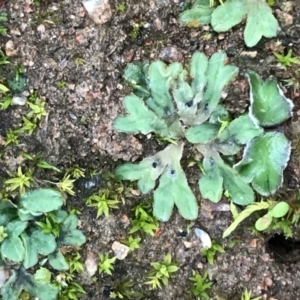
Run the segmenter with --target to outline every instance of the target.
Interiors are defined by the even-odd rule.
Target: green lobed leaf
[[[64,200],[60,192],[52,189],[45,188],[42,188],[27,192],[21,197],[20,198],[20,205],[26,210],[32,213],[44,213],[60,209],[63,204]]]
[[[213,7],[210,7],[210,5],[209,0],[204,2],[206,3],[205,4],[199,5],[200,4],[193,5],[192,9],[185,10],[184,12],[180,14],[180,21],[188,26],[193,27],[198,27],[201,25],[209,24],[211,20],[211,15],[213,11]]]
[[[20,238],[17,236],[12,235],[11,237],[5,238],[1,245],[1,251],[2,257],[3,257],[15,262],[20,262],[24,259],[24,255],[25,251],[23,244]]]
[[[6,233],[11,236],[19,236],[26,228],[28,226],[28,222],[18,221],[20,220],[14,220],[7,224],[6,228],[5,229]]]
[[[36,271],[34,275],[34,279],[38,282],[42,284],[50,283],[51,277],[51,273],[48,269],[41,267]]]
[[[132,94],[125,97],[123,103],[127,113],[127,115],[117,117],[113,122],[113,126],[117,131],[131,133],[136,134],[140,132],[145,135],[151,132],[159,133],[167,130],[167,126],[163,120],[159,119],[156,114],[147,107],[142,99],[133,94]]]
[[[183,69],[182,65],[178,62],[172,63],[168,66],[161,61],[156,61],[151,63],[149,67],[149,85],[151,92],[153,106],[152,104],[151,109],[160,117],[169,116],[175,112],[170,91],[175,79],[179,76]]]
[[[13,220],[17,218],[17,210],[15,206],[10,202],[9,201],[3,202],[5,201],[0,201],[0,226],[4,226],[6,225]]]
[[[18,281],[18,277],[16,272],[13,270],[12,269],[12,274],[4,284],[1,288],[1,294],[3,298],[3,300],[19,300],[19,296],[21,293],[23,289],[23,285],[22,282]]]
[[[244,0],[227,0],[224,4],[219,6],[213,11],[211,20],[211,24],[214,30],[218,32],[225,32],[232,28],[234,26],[240,23],[246,15],[247,13],[247,5],[246,5]]]
[[[248,205],[254,202],[255,198],[253,190],[251,188],[234,169],[223,163],[222,164],[221,166],[219,165],[223,177],[224,185],[223,183],[224,189],[228,191],[231,199],[234,203],[241,205]]]
[[[248,47],[252,47],[256,45],[260,41],[263,36],[269,38],[276,37],[277,33],[279,30],[279,26],[278,22],[272,13],[272,9],[269,6],[265,1],[258,0],[253,5],[252,3],[248,5],[249,9],[249,13],[248,13],[246,26],[244,32],[244,36],[245,42]]]
[[[206,143],[212,141],[217,135],[219,129],[218,125],[205,122],[205,123],[191,127],[187,129],[185,135],[187,140],[190,142],[194,144],[201,143]]]
[[[223,52],[218,52],[213,54],[209,61],[208,66],[207,77],[208,81],[204,95],[203,99],[200,103],[199,109],[196,118],[195,125],[200,124],[207,120],[215,109],[216,109],[221,98],[223,90],[228,83],[236,76],[238,72],[238,68],[234,66],[230,65],[225,65],[226,59],[226,54]]]
[[[62,271],[64,270],[68,270],[69,268],[69,266],[65,258],[62,253],[59,250],[53,253],[48,256],[49,262],[50,265],[56,270]]]
[[[223,193],[223,177],[218,167],[212,159],[204,157],[203,162],[203,166],[204,174],[200,177],[199,182],[199,187],[202,197],[216,203],[220,201]]]
[[[283,178],[283,171],[286,166],[290,156],[290,143],[282,133],[278,132],[268,132],[263,135],[255,138],[247,144],[243,155],[243,159],[238,163],[234,167],[245,180],[245,181],[249,183],[251,182],[254,189],[262,195],[267,196],[275,193],[277,189],[281,186]]]
[[[279,29],[279,24],[272,14],[272,10],[264,0],[227,0],[224,4],[217,7],[213,12],[211,18],[211,24],[214,30],[218,32],[225,32],[241,22],[247,14],[247,21],[244,33],[245,44],[249,47],[253,47],[258,43],[263,36],[268,38],[276,36]]]
[[[181,159],[183,147],[183,144],[179,143],[178,145],[170,145],[163,150],[159,152],[153,156],[146,158],[138,164],[127,163],[116,168],[116,175],[120,176],[126,180],[138,180],[138,186],[141,192],[145,194],[155,187],[156,180],[162,173],[167,165],[172,159],[179,160]]]
[[[176,205],[182,217],[189,220],[193,220],[197,218],[198,214],[198,207],[196,199],[187,182],[186,176],[181,167],[179,162],[175,162],[168,166],[161,177],[158,188],[154,191],[154,200],[153,213],[156,218],[162,221],[168,221],[171,215],[174,204]]]
[[[204,153],[205,157],[203,163],[204,174],[201,177],[199,181],[199,186],[202,196],[214,202],[218,202],[221,198],[223,189],[228,192],[232,201],[237,204],[242,205],[248,205],[254,202],[254,193],[250,186],[246,183],[243,180],[234,169],[224,163],[220,156],[216,153],[212,156],[208,155],[210,152]]]
[[[69,215],[63,222],[59,237],[58,238],[58,244],[61,245],[67,245],[80,246],[86,242],[86,239],[82,231],[78,230],[77,227],[78,219],[76,215]]]
[[[274,79],[269,79],[263,82],[259,75],[252,71],[248,71],[247,76],[250,87],[250,101],[251,103],[249,111],[250,116],[254,122],[263,126],[273,126],[279,124],[283,122],[292,116],[293,103],[290,99],[286,98]]]
[[[243,115],[235,119],[217,136],[221,143],[227,140],[232,139],[239,145],[245,144],[251,140],[255,137],[262,134],[264,130],[260,127],[254,124],[249,115]]]
[[[31,233],[30,238],[27,234],[23,233],[21,237],[23,241],[25,249],[24,266],[26,269],[31,267],[35,265],[38,261],[38,252],[42,255],[46,256],[53,252],[54,252],[57,247],[54,235],[49,233],[45,233],[41,232],[38,228]]]

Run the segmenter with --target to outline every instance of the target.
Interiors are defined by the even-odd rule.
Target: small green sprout
[[[208,274],[206,271],[202,276],[197,272],[193,270],[192,272],[192,276],[188,279],[193,282],[193,286],[190,291],[193,295],[197,297],[197,299],[210,299],[208,295],[207,294],[207,290],[210,289],[213,284],[213,282],[208,281],[207,276],[208,278]]]
[[[17,145],[19,143],[18,136],[15,131],[14,131],[11,129],[9,129],[6,134],[6,137],[4,139],[5,143],[5,147],[6,146],[10,144],[15,144]]]
[[[154,289],[161,288],[161,283],[162,283],[166,286],[168,285],[168,281],[169,279],[173,274],[174,273],[178,271],[178,266],[172,262],[171,254],[169,252],[165,257],[163,261],[164,262],[155,262],[151,263],[152,269],[148,274],[147,279],[151,279],[145,283],[149,285]]]
[[[141,299],[142,295],[141,293],[133,291],[132,289],[134,285],[134,282],[131,280],[123,280],[125,281],[120,281],[113,284],[113,290],[110,294],[109,297],[112,299],[128,299],[137,298]]]
[[[116,205],[120,202],[117,198],[113,199],[109,199],[110,195],[110,190],[106,189],[102,189],[104,190],[100,190],[98,195],[94,194],[95,195],[92,195],[86,199],[86,204],[90,207],[96,207],[97,209],[97,218],[104,214],[106,218],[107,216],[108,218],[109,214],[110,209],[118,209],[118,205]]]
[[[126,8],[126,4],[124,0],[123,2],[119,3],[116,8],[117,11],[121,12],[125,12]]]
[[[72,281],[65,283],[64,281],[63,285],[59,284],[60,290],[58,300],[78,300],[81,296],[85,294],[85,292],[81,285],[76,282]]]
[[[206,257],[209,264],[213,265],[214,263],[215,257],[218,252],[221,253],[225,253],[225,251],[221,245],[217,244],[217,242],[213,241],[212,242],[212,246],[209,248],[205,248],[200,251],[201,254]]]
[[[114,270],[113,264],[117,258],[118,257],[114,257],[110,258],[109,259],[108,254],[99,254],[99,260],[100,260],[98,265],[99,269],[99,273],[105,273],[109,275],[112,275],[112,272],[110,272]]]
[[[8,179],[3,183],[7,186],[7,190],[9,191],[13,191],[14,190],[19,189],[20,195],[23,195],[25,192],[25,187],[27,187],[29,188],[33,179],[30,173],[24,173],[23,175],[21,167],[19,165],[18,170],[16,176],[16,177]]]
[[[260,295],[259,297],[251,298],[251,291],[245,290],[241,297],[241,300],[259,300],[261,299]]]
[[[151,215],[150,210],[150,206],[148,206],[140,204],[141,205],[138,205],[133,209],[135,213],[135,217],[132,221],[133,226],[129,232],[131,234],[137,232],[137,231],[141,231],[149,235],[153,236],[155,231],[159,229],[158,222],[156,218]]]
[[[5,233],[4,226],[0,226],[0,244],[8,235],[9,234]]]
[[[139,249],[140,247],[140,243],[141,239],[140,237],[134,238],[131,234],[127,239],[122,241],[122,243],[128,246],[130,250],[130,251],[134,251],[135,249]]]
[[[84,266],[81,260],[82,260],[81,256],[77,251],[76,253],[69,257],[67,257],[67,262],[69,266],[69,271],[72,273],[76,272],[79,273],[84,271]]]
[[[60,182],[56,183],[56,185],[61,192],[63,193],[67,193],[73,196],[75,193],[73,189],[74,187],[74,183],[75,179],[70,179],[70,175],[66,173],[63,178]]]
[[[54,165],[50,164],[47,162],[43,160],[41,160],[37,162],[37,167],[44,169],[51,169],[57,172],[60,172],[60,170],[56,167]]]
[[[56,237],[58,237],[60,233],[61,227],[56,218],[54,214],[50,213],[49,212],[47,217],[46,215],[45,223],[41,222],[35,222],[38,226],[42,228],[42,232],[45,233],[51,233]]]
[[[22,119],[23,119],[24,125],[20,128],[14,131],[18,133],[22,133],[26,132],[30,135],[32,135],[32,134],[36,128],[37,126],[38,125],[34,122],[31,122],[30,120],[23,116]]]
[[[60,90],[61,88],[61,90],[66,88],[67,83],[64,81],[62,80],[58,82],[57,85]]]
[[[75,166],[73,167],[68,169],[68,173],[70,173],[72,177],[78,179],[82,177],[85,177],[85,173],[84,175],[85,169],[81,168],[77,166]]]
[[[292,57],[292,49],[289,49],[287,55],[285,55],[278,53],[274,53],[274,57],[275,56],[277,60],[282,66],[287,67],[291,66],[293,64],[300,64],[300,60],[297,58],[296,57]]]
[[[32,109],[31,110],[27,115],[27,118],[32,118],[36,123],[36,121],[41,119],[42,117],[47,115],[45,107],[46,102],[41,100],[42,99],[37,98],[36,102],[34,103],[28,102],[28,106]]]
[[[75,57],[74,63],[75,61],[76,68],[77,70],[80,66],[84,65],[85,62],[83,58],[79,57],[77,57],[76,59]]]
[[[11,105],[12,105],[12,96],[8,94],[6,94],[6,96],[5,94],[0,102],[0,106],[2,110],[3,108],[3,110],[7,108]],[[4,88],[5,89],[6,89],[5,85]],[[1,91],[1,86],[0,89]],[[2,86],[3,88],[3,85]],[[3,89],[2,90],[3,92]]]

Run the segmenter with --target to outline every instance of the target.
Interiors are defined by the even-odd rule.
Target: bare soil
[[[21,151],[42,156],[45,160],[63,170],[76,165],[85,169],[87,174],[95,169],[99,175],[94,189],[86,188],[86,183],[93,179],[86,178],[76,183],[76,196],[68,197],[67,205],[81,210],[80,220],[81,228],[87,237],[87,243],[80,249],[84,261],[88,258],[97,263],[99,253],[108,253],[112,256],[111,244],[115,241],[120,241],[128,236],[133,207],[146,199],[132,195],[106,218],[102,217],[96,218],[96,210],[86,206],[84,200],[94,191],[108,186],[102,177],[123,161],[135,161],[154,153],[161,147],[154,139],[118,133],[112,127],[112,120],[123,112],[122,98],[131,91],[122,79],[122,71],[128,62],[156,59],[160,56],[168,61],[177,60],[187,63],[195,50],[204,51],[208,56],[219,50],[226,51],[230,63],[240,67],[240,74],[228,88],[226,97],[223,101],[234,116],[246,111],[249,104],[248,87],[244,74],[247,69],[254,70],[264,78],[275,76],[295,105],[293,118],[281,127],[293,144],[292,156],[286,170],[284,184],[275,197],[291,201],[297,197],[299,186],[299,156],[295,150],[299,136],[300,93],[294,86],[288,87],[285,80],[292,78],[299,83],[299,68],[296,64],[283,71],[272,53],[283,48],[292,49],[295,56],[300,56],[300,7],[297,1],[278,1],[273,10],[280,23],[281,31],[275,39],[263,39],[256,47],[249,49],[244,45],[243,36],[244,23],[225,33],[217,34],[208,26],[196,29],[183,27],[178,20],[184,1],[172,0],[127,0],[125,12],[116,10],[120,3],[116,0],[110,0],[112,16],[106,24],[98,25],[93,22],[79,0],[35,0],[10,0],[0,4],[9,16],[8,35],[0,38],[1,49],[5,50],[6,41],[12,40],[17,53],[10,57],[11,64],[0,70],[1,78],[7,78],[17,66],[25,66],[29,90],[46,99],[47,117],[43,118],[33,135],[22,138],[17,146],[1,146],[0,182],[8,178],[7,171],[14,172],[21,161],[19,155]],[[199,217],[193,225],[206,230],[212,238],[225,248],[225,253],[218,255],[214,264],[210,265],[199,253],[201,246],[192,229],[185,237],[177,233],[186,230],[188,224],[175,210],[169,223],[160,223],[160,228],[154,237],[142,236],[141,247],[123,259],[116,262],[113,276],[95,273],[96,281],[85,272],[77,278],[87,293],[82,299],[101,300],[109,299],[109,290],[117,280],[131,279],[135,284],[134,289],[142,293],[141,299],[186,300],[194,298],[189,294],[191,270],[197,270],[202,274],[206,269],[214,284],[209,294],[212,299],[238,300],[245,289],[251,290],[253,295],[263,297],[262,299],[292,300],[300,299],[300,245],[293,242],[288,247],[283,239],[267,244],[275,233],[254,235],[249,228],[255,222],[250,218],[245,222],[227,239],[221,239],[223,231],[232,221],[228,203],[213,205],[202,199],[197,191],[197,182],[200,172],[196,167],[187,167],[187,161],[194,153],[187,149],[183,164],[201,207]],[[166,288],[151,291],[145,283],[151,262],[162,260],[170,252],[180,268]],[[0,142],[10,128],[20,127],[23,106],[13,106],[0,112]],[[272,250],[281,244],[283,260],[278,260]],[[132,37],[134,24],[140,24],[136,37]],[[43,179],[51,178],[53,173],[42,172]],[[84,63],[78,67],[75,62],[80,57]],[[189,249],[184,242],[193,242]],[[230,242],[234,239],[238,240],[233,247]],[[292,228],[296,237],[298,228]]]

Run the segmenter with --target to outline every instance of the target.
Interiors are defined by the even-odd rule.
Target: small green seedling
[[[139,249],[140,247],[140,243],[141,239],[140,237],[134,238],[131,234],[127,239],[122,241],[122,243],[128,246],[130,250],[130,251],[134,251],[135,249]]]
[[[57,83],[58,88],[62,90],[66,88],[67,84],[65,81],[62,80]]]
[[[22,127],[14,131],[17,133],[27,133],[28,135],[32,135],[34,131],[37,127],[37,126],[36,122],[32,121],[23,116],[22,118],[24,123]]]
[[[118,203],[120,203],[120,202],[117,198],[111,199],[109,199],[110,195],[110,190],[108,189],[104,189],[99,191],[98,195],[94,194],[87,198],[85,202],[86,202],[87,206],[92,207],[96,207],[97,209],[97,218],[103,215],[107,218],[109,214],[110,209],[118,209]]]
[[[241,300],[260,300],[262,297],[259,296],[259,297],[252,298],[251,293],[252,295],[251,291],[245,290],[241,297]]]
[[[75,167],[70,168],[67,170],[69,174],[71,174],[72,177],[76,179],[78,179],[84,177],[85,177],[85,169],[81,168],[77,166],[73,166]]]
[[[204,299],[210,299],[207,293],[207,290],[209,290],[213,284],[213,282],[210,282],[207,277],[208,277],[208,273],[206,272],[201,276],[199,273],[193,270],[192,272],[192,276],[188,279],[193,282],[193,286],[190,290],[191,293],[196,297],[197,297],[197,300]]]
[[[84,65],[85,62],[83,58],[79,57],[76,57],[74,62],[75,62],[76,68],[77,70],[80,66]]]
[[[130,299],[137,298],[141,299],[142,295],[142,294],[133,290],[134,285],[135,285],[133,281],[131,280],[126,280],[122,281],[119,281],[113,284],[112,290],[113,290],[110,294],[110,298],[113,299]]]
[[[149,285],[150,285],[152,289],[162,288],[161,283],[163,283],[166,287],[168,284],[169,279],[173,274],[173,273],[177,272],[179,268],[176,264],[172,262],[171,254],[169,252],[165,257],[163,261],[164,262],[155,262],[151,263],[152,269],[148,274],[147,279],[151,279],[145,283]]]
[[[61,224],[60,223],[59,224],[55,215],[51,213],[47,213],[49,214],[45,217],[45,222],[35,222],[38,226],[42,228],[42,232],[45,233],[50,233],[57,237],[59,236],[61,228]]]
[[[287,67],[291,66],[293,64],[300,64],[300,60],[297,58],[296,57],[292,57],[292,49],[289,49],[287,55],[285,55],[278,53],[274,53],[274,57],[275,56],[277,60],[282,66]]]
[[[64,194],[65,193],[67,193],[73,196],[74,194],[75,196],[74,187],[74,183],[75,179],[71,179],[70,176],[70,174],[66,173],[63,178],[60,182],[56,183],[57,188]]]
[[[255,226],[256,230],[261,231],[267,229],[271,225],[273,218],[277,219],[281,218],[287,214],[289,210],[289,205],[285,202],[278,202],[271,200],[263,202],[256,202],[246,207],[242,212],[238,213],[235,205],[231,202],[231,211],[233,215],[234,219],[233,223],[225,230],[223,234],[223,238],[224,238],[231,234],[242,221],[248,217],[254,212],[267,209],[268,213],[256,221]]]
[[[81,298],[86,293],[81,285],[76,282],[72,281],[67,283],[65,284],[67,285],[62,286],[57,300],[68,300],[72,299],[73,300],[77,300]]]
[[[131,228],[129,233],[132,234],[138,231],[141,231],[148,235],[154,236],[154,232],[159,229],[159,225],[157,219],[151,215],[150,211],[150,207],[149,205],[145,205],[139,204],[133,209],[134,211],[135,216],[132,220],[132,223],[133,227]]]
[[[212,241],[212,246],[209,248],[205,248],[200,250],[201,255],[205,256],[206,257],[209,264],[213,265],[214,263],[215,258],[218,252],[219,253],[225,253],[225,252],[224,248],[215,241]]]
[[[289,209],[289,205],[285,202],[280,202],[275,205],[275,206],[268,210],[268,213],[266,214],[262,217],[257,220],[255,224],[255,228],[259,231],[262,231],[267,229],[271,224],[274,219],[278,219],[283,217],[288,213]]]
[[[125,12],[126,10],[126,3],[124,0],[123,2],[119,3],[116,8],[117,10],[117,11],[121,12]]]
[[[19,142],[17,133],[11,129],[9,129],[6,134],[5,139],[4,137],[5,145],[6,146],[10,144],[14,144],[17,145]]]
[[[0,105],[1,109],[5,110],[7,108],[12,105],[13,101],[12,103],[12,96],[9,94],[5,94],[2,98],[0,102]],[[2,91],[7,89],[6,87],[2,85]],[[1,86],[0,88],[0,93],[1,91]]]
[[[11,178],[5,181],[4,184],[5,185],[7,190],[9,191],[13,191],[17,189],[19,189],[19,191],[20,195],[24,195],[26,187],[28,188],[31,186],[31,182],[33,181],[32,175],[29,173],[24,173],[24,175],[21,168],[19,165],[17,172],[16,177]]]
[[[67,262],[69,266],[69,272],[74,273],[74,272],[79,273],[83,272],[84,270],[84,265],[82,261],[81,255],[77,252],[73,254],[72,255],[67,257]]]
[[[118,257],[114,257],[110,258],[109,259],[108,254],[99,254],[99,262],[98,266],[99,270],[99,273],[105,273],[109,275],[113,275],[112,274],[111,270],[112,272],[114,269],[113,264],[114,264],[117,258]]]

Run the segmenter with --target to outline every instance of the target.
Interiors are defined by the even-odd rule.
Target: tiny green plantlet
[[[74,181],[77,179],[71,179],[70,177],[71,175],[67,173],[66,173],[63,178],[60,182],[56,183],[57,188],[64,194],[65,193],[67,193],[73,196],[75,193],[73,189],[74,187]]]
[[[98,266],[99,270],[99,273],[105,273],[109,275],[112,275],[112,271],[114,270],[113,264],[114,264],[117,258],[118,257],[115,257],[109,258],[108,254],[99,254],[99,262]]]
[[[273,15],[270,6],[263,0],[255,0],[251,1],[247,0],[228,0],[221,5],[215,8],[211,6],[211,0],[195,0],[192,8],[183,12],[180,17],[182,23],[192,27],[199,27],[200,25],[211,24],[213,28],[216,32],[226,32],[239,23],[248,16],[244,33],[244,38],[245,42],[248,47],[253,47],[260,41],[263,36],[268,38],[275,37],[279,30],[279,26],[278,22]]]
[[[137,298],[141,299],[142,295],[142,294],[133,290],[133,288],[135,284],[132,280],[125,280],[123,281],[119,281],[113,284],[112,290],[113,290],[110,294],[110,298],[113,299],[130,299]]]
[[[6,134],[5,139],[4,137],[5,145],[6,146],[10,144],[14,144],[17,145],[19,143],[18,136],[16,133],[16,132],[11,129],[9,129]]]
[[[151,263],[152,269],[148,274],[147,278],[150,280],[145,283],[152,287],[152,289],[162,288],[162,282],[166,287],[168,284],[169,279],[173,274],[173,273],[177,272],[179,268],[178,267],[175,263],[172,263],[171,253],[168,253],[165,257],[163,261],[164,262],[155,262]]]
[[[152,133],[166,140],[173,140],[171,145],[138,163],[126,163],[116,168],[116,174],[126,180],[137,180],[139,189],[144,195],[154,190],[153,214],[158,220],[168,221],[175,205],[184,219],[193,220],[198,217],[198,203],[189,185],[180,161],[183,155],[185,140],[192,144],[202,154],[201,175],[199,182],[199,187],[202,197],[215,202],[220,201],[225,191],[233,202],[240,205],[249,205],[255,201],[255,191],[264,196],[274,194],[283,182],[283,173],[290,156],[290,143],[282,132],[267,129],[282,123],[291,117],[293,105],[290,99],[286,98],[274,79],[262,80],[258,74],[249,70],[246,75],[250,86],[250,103],[249,112],[232,120],[224,106],[220,104],[223,89],[239,72],[235,66],[225,64],[226,58],[225,53],[219,52],[212,55],[209,60],[202,52],[195,52],[191,59],[189,70],[184,69],[180,62],[167,65],[160,61],[155,61],[150,64],[129,64],[124,72],[124,77],[133,89],[134,93],[124,98],[125,116],[119,116],[114,120],[113,125],[117,131],[135,134],[141,133],[145,135]],[[244,147],[244,154],[240,161],[234,158]],[[228,155],[234,163],[229,164]]]
[[[71,174],[72,177],[76,179],[78,179],[84,177],[85,177],[85,169],[81,168],[77,166],[75,166],[73,167],[68,169],[68,173]]]
[[[112,199],[108,199],[110,198],[110,190],[108,189],[102,189],[104,190],[100,190],[98,195],[94,194],[87,198],[86,201],[87,206],[92,207],[96,207],[97,209],[97,218],[103,215],[107,218],[109,215],[109,211],[112,209],[118,209],[118,204],[121,202],[116,198]]]
[[[235,205],[231,202],[231,211],[233,215],[234,220],[232,224],[225,230],[223,234],[223,238],[229,236],[237,227],[242,221],[248,217],[253,213],[257,211],[264,210],[268,210],[267,214],[260,218],[256,221],[255,226],[256,230],[261,231],[265,230],[271,225],[273,220],[280,219],[286,215],[290,209],[289,205],[285,202],[278,202],[271,200],[261,202],[257,202],[250,205],[245,209],[242,212],[238,213]],[[275,224],[278,222],[276,220]]]
[[[224,248],[215,241],[212,241],[212,246],[209,248],[205,248],[200,250],[201,255],[205,256],[206,257],[209,264],[213,265],[214,263],[215,258],[218,252],[219,253],[225,253],[225,252]]]
[[[132,225],[133,225],[128,234],[132,234],[138,231],[141,231],[148,235],[154,236],[155,231],[159,229],[159,225],[157,219],[150,214],[149,209],[149,205],[145,205],[139,204],[133,209],[134,211],[135,216],[132,220]]]
[[[300,64],[300,60],[298,58],[294,57],[292,57],[292,49],[289,49],[287,54],[285,55],[278,53],[274,53],[274,57],[275,56],[277,60],[282,66],[287,67],[291,66],[293,64]]]
[[[69,271],[72,273],[76,272],[79,273],[84,271],[84,265],[83,265],[81,256],[77,251],[76,253],[68,257],[67,258],[67,262],[69,266]]]
[[[64,246],[80,246],[85,242],[85,238],[82,232],[77,229],[77,217],[69,214],[65,211],[61,209],[63,204],[63,198],[59,192],[51,189],[37,189],[32,191],[28,191],[23,195],[18,196],[14,202],[10,201],[0,203],[0,227],[4,228],[5,237],[0,243],[0,248],[1,256],[8,265],[13,265],[12,274],[2,287],[1,294],[4,300],[18,300],[22,291],[25,291],[31,295],[43,300],[57,300],[58,288],[50,283],[51,274],[47,269],[43,268],[38,269],[33,277],[27,270],[37,265],[40,259],[44,257],[52,268],[58,270],[68,270],[69,266],[65,258],[60,249]],[[56,230],[54,225],[59,225],[59,229]],[[42,222],[45,218],[49,221]]]
[[[29,173],[23,173],[21,168],[19,165],[17,172],[16,177],[11,178],[5,181],[4,184],[5,185],[7,190],[9,191],[13,191],[17,189],[19,189],[19,192],[22,196],[25,192],[25,189],[30,187],[33,180],[32,175]]]
[[[131,251],[135,251],[133,250],[138,249],[140,248],[140,244],[141,238],[139,237],[134,238],[131,234],[127,239],[122,241],[122,243],[128,246],[130,250]]]
[[[213,284],[213,282],[210,282],[207,277],[208,277],[208,273],[206,272],[201,276],[198,272],[193,270],[192,272],[192,276],[188,279],[193,282],[193,285],[191,289],[190,290],[191,294],[195,296],[198,300],[203,299],[210,299],[207,293]]]
[[[254,297],[253,299],[252,294],[252,292],[247,290],[245,290],[242,295],[241,298],[241,300],[259,300],[263,297],[258,296],[260,297]]]

